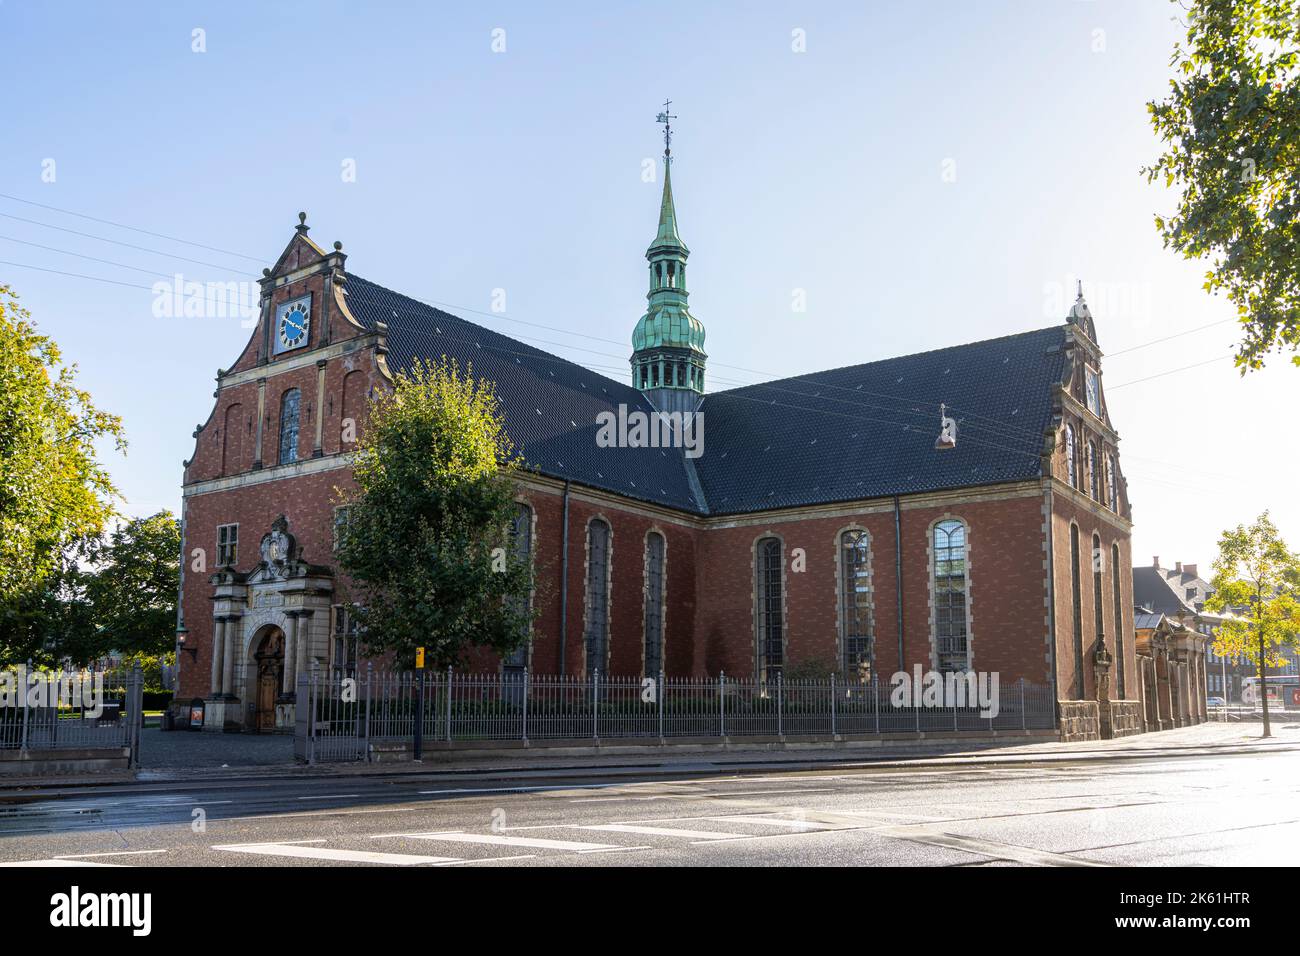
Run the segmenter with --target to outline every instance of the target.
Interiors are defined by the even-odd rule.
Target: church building
[[[1003,688],[1020,678],[1055,690],[1061,732],[1071,739],[1141,730],[1132,593],[1131,514],[1114,425],[1108,415],[1096,327],[1082,294],[1058,324],[908,356],[870,361],[726,391],[709,389],[705,326],[689,309],[688,249],[679,232],[667,148],[657,227],[648,250],[647,310],[631,328],[630,379],[621,382],[375,283],[350,270],[340,242],[324,249],[310,238],[305,213],[279,259],[263,274],[258,325],[230,366],[218,371],[212,413],[198,429],[183,480],[184,557],[178,642],[179,700],[205,699],[207,728],[270,730],[293,727],[295,677],[311,668],[350,671],[362,651],[347,612],[351,584],[335,563],[336,530],[347,519],[336,490],[351,488],[350,453],[365,430],[368,399],[417,359],[449,358],[494,382],[507,432],[530,469],[518,482],[514,544],[534,563],[537,618],[525,646],[509,659],[475,664],[536,673],[755,677],[814,672],[883,677],[911,668],[999,673]],[[610,425],[637,415],[679,415],[684,442],[609,441]]]

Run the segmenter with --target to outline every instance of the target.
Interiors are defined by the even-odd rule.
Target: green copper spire
[[[647,311],[636,325],[632,338],[634,352],[631,359],[634,386],[647,393],[659,411],[694,411],[703,392],[706,355],[704,326],[688,312],[685,276],[689,250],[679,236],[671,179],[671,119],[677,118],[667,112],[669,101],[657,120],[665,126],[664,179],[657,234],[645,255],[651,268]]]

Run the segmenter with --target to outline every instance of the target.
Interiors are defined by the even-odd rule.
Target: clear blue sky
[[[657,104],[672,97],[676,121],[674,184],[682,234],[692,251],[692,310],[707,325],[712,387],[800,373],[1042,327],[1061,320],[1081,276],[1108,354],[1231,317],[1229,306],[1199,290],[1204,268],[1164,251],[1151,219],[1172,200],[1138,173],[1158,152],[1143,105],[1165,87],[1179,8],[1162,0],[1042,0],[1038,2],[441,4],[276,3],[52,3],[0,0],[5,67],[0,193],[254,257],[226,255],[0,198],[0,260],[127,282],[126,287],[0,264],[43,330],[56,338],[101,406],[123,416],[131,445],[126,458],[104,451],[132,515],[178,507],[182,460],[193,452],[192,428],[209,416],[216,368],[232,363],[249,333],[236,318],[163,319],[153,316],[152,272],[206,281],[254,278],[279,253],[303,209],[320,244],[343,241],[352,271],[422,299],[487,311],[500,287],[510,318],[557,327],[559,333],[463,313],[611,375],[627,376],[628,337],[644,306],[644,250],[653,235],[659,184],[642,182],[642,161],[660,152]],[[1219,530],[1267,508],[1300,546],[1300,507],[1289,485],[1298,455],[1284,414],[1300,383],[1300,371],[1283,360],[1243,383],[1229,360],[1136,383],[1139,379],[1229,353],[1235,328],[1229,323],[1107,359],[1104,379],[1134,503],[1134,558],[1210,562]],[[153,249],[135,250],[17,220],[16,216]],[[137,267],[141,272],[19,243],[15,239]],[[792,311],[794,289],[806,290],[807,311]],[[206,52],[192,52],[194,29],[205,30]],[[505,52],[492,51],[494,29],[504,30]],[[806,36],[806,52],[793,51],[793,30]],[[355,183],[340,174],[354,160]]]

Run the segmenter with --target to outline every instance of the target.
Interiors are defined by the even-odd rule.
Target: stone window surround
[[[660,576],[660,642],[659,655],[662,670],[666,670],[668,589],[668,537],[663,528],[656,524],[648,528],[643,536],[643,561],[642,618],[643,626],[641,646],[641,672],[643,677],[658,677],[658,674],[647,674],[645,670],[646,660],[646,646],[644,624],[648,609],[649,587],[649,536],[657,533],[663,542],[663,552]]]
[[[927,528],[927,568],[930,668],[938,671],[937,626],[935,584],[935,529],[942,522],[953,520],[960,522],[964,528],[965,552],[965,607],[967,656],[966,667],[968,671],[973,668],[975,638],[973,620],[973,603],[972,546],[970,524],[966,519],[951,512],[947,512],[933,520]]]
[[[873,675],[876,670],[875,633],[874,540],[869,530],[860,524],[853,522],[838,529],[835,533],[834,539],[835,559],[833,563],[836,582],[836,668],[845,663],[845,632],[846,622],[844,616],[845,602],[843,556],[844,550],[842,538],[846,532],[857,531],[866,535],[866,568],[869,591],[868,617],[872,643],[870,664]]]
[[[605,600],[605,660],[599,663],[599,670],[603,673],[609,673],[609,663],[612,653],[612,637],[611,633],[613,594],[612,583],[614,534],[614,527],[608,516],[598,511],[587,520],[584,535],[584,563],[583,572],[584,588],[582,641],[583,659],[583,674],[589,676],[592,672],[587,658],[588,650],[588,630],[591,601],[590,596],[591,526],[596,521],[604,522],[608,531],[606,563]]]
[[[789,635],[788,571],[786,565],[786,542],[784,536],[772,530],[766,530],[751,541],[751,604],[753,611],[753,630],[751,643],[753,654],[754,680],[763,680],[764,669],[762,646],[762,614],[759,587],[759,543],[770,538],[777,540],[780,545],[781,587],[782,667],[788,666]]]

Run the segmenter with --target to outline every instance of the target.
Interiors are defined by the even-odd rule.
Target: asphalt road
[[[1022,765],[892,768],[732,775],[684,774],[677,778],[601,779],[586,773],[519,786],[433,782],[418,775],[229,781],[220,783],[128,785],[0,797],[0,865],[136,866],[367,865],[423,866],[880,865],[978,866],[983,865],[1286,865],[1300,855],[1300,752],[1238,754]]]

